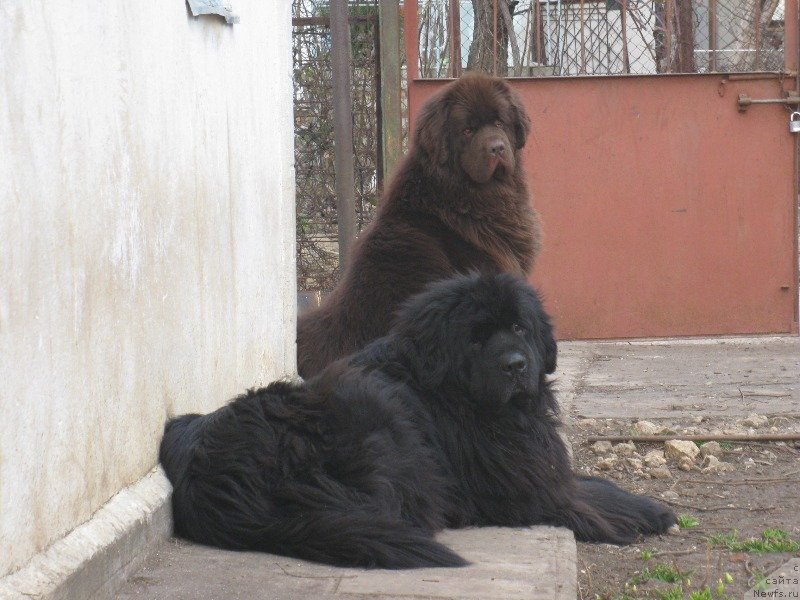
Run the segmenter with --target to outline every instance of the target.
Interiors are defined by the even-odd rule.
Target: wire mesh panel
[[[338,277],[338,233],[335,188],[331,50],[329,19],[329,3],[315,0],[293,0],[293,36],[297,249],[297,281],[299,290],[327,291],[333,287]],[[356,214],[358,231],[370,220],[375,205],[380,173],[379,162],[378,117],[379,71],[377,54],[378,42],[378,23],[377,0],[362,0],[350,3],[351,63]]]
[[[458,76],[464,70],[480,70],[506,76],[547,76],[769,71],[782,71],[784,37],[783,0],[418,0],[419,42],[419,73],[424,79]]]

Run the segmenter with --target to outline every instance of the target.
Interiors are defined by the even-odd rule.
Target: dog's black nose
[[[501,368],[503,372],[510,375],[523,373],[527,368],[527,362],[524,356],[519,352],[510,352],[503,355],[500,359]]]
[[[505,144],[501,139],[492,140],[489,144],[489,150],[492,155],[502,155],[505,151]]]

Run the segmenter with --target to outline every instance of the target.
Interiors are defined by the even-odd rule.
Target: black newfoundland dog
[[[424,105],[415,124],[413,144],[384,191],[375,219],[360,236],[348,259],[348,265],[338,284],[320,307],[300,316],[298,323],[298,371],[306,379],[335,360],[359,350],[369,342],[387,332],[398,307],[430,282],[473,270],[528,275],[540,247],[540,223],[528,193],[521,156],[531,124],[521,102],[504,80],[474,73],[450,83]]]
[[[466,561],[434,540],[434,533],[444,527],[558,525],[572,529],[579,540],[625,544],[643,535],[664,533],[676,520],[672,511],[644,497],[632,495],[608,481],[573,475],[566,448],[558,433],[557,404],[546,377],[556,367],[556,347],[550,324],[535,293],[521,280],[509,275],[470,275],[435,283],[404,306],[391,332],[349,358],[337,362],[306,384],[279,382],[244,395],[207,416],[185,415],[168,422],[159,455],[174,489],[172,498],[176,533],[197,542],[228,548],[268,551],[337,565],[394,568],[460,566]]]

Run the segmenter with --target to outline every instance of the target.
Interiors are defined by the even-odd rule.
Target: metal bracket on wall
[[[746,112],[751,105],[758,104],[783,104],[788,106],[795,105],[800,105],[800,93],[796,90],[787,91],[787,97],[776,99],[754,99],[745,94],[739,94],[737,102],[739,112]]]

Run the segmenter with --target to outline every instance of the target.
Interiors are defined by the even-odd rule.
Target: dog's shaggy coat
[[[434,540],[433,533],[443,528],[488,525],[521,526],[543,523],[570,527],[580,540],[627,543],[644,534],[662,533],[676,521],[671,511],[647,498],[632,495],[606,480],[574,476],[558,431],[557,404],[546,377],[556,366],[556,342],[536,294],[522,281],[509,275],[470,275],[436,283],[405,306],[391,332],[352,357],[337,362],[307,383],[277,383],[246,394],[207,416],[185,415],[167,423],[159,457],[174,488],[172,499],[176,533],[199,542],[228,548],[261,550],[339,565],[402,568],[464,565],[464,560]]]
[[[513,273],[524,276],[530,271],[540,244],[540,224],[527,190],[520,156],[531,125],[522,104],[503,79],[471,73],[448,85],[424,105],[416,122],[413,145],[384,192],[374,220],[360,236],[348,258],[347,267],[340,281],[319,308],[302,315],[298,321],[298,371],[306,378],[322,370],[329,363],[363,348],[370,341],[386,333],[398,307],[430,282],[472,270]]]

